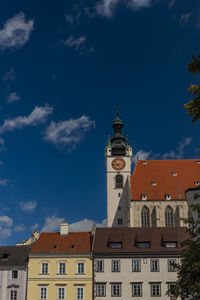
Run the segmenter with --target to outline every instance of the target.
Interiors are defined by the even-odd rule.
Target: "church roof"
[[[177,200],[185,200],[185,191],[189,188],[193,188],[197,187],[200,182],[200,160],[196,159],[184,159],[180,160],[139,160],[136,164],[134,171],[131,177],[131,192],[132,200],[140,200],[143,198],[147,200],[165,200],[168,195],[168,200],[172,199]]]
[[[69,235],[60,235],[60,233],[50,232],[52,233],[44,232],[43,232],[35,243],[30,253],[32,254],[39,253],[81,253],[90,252],[91,250],[91,234],[88,232],[71,232],[67,234]]]

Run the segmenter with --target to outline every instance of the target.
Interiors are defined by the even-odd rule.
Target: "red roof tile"
[[[39,238],[35,243],[30,253],[73,253],[90,252],[91,250],[91,234],[88,232],[70,232],[67,236],[63,236],[58,233],[42,233]]]
[[[140,200],[143,193],[147,196],[147,200],[160,200],[165,199],[165,194],[170,194],[172,199],[180,200],[185,198],[185,192],[188,188],[192,188],[196,187],[194,182],[196,181],[200,182],[200,164],[200,160],[191,159],[185,160],[143,160],[138,161],[136,165],[133,173],[131,177],[131,186],[132,200]],[[153,181],[157,184],[152,185]],[[175,172],[175,176],[173,176],[173,172]]]

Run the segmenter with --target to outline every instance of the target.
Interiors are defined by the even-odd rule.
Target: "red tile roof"
[[[144,194],[147,196],[147,200],[160,200],[165,199],[165,194],[170,194],[172,199],[180,200],[185,198],[185,192],[188,188],[192,188],[197,187],[194,182],[196,181],[200,182],[200,160],[196,159],[186,159],[184,160],[142,160],[138,161],[136,165],[133,173],[131,177],[131,186],[132,200],[141,200],[141,195]],[[157,184],[152,185],[153,181]],[[173,172],[175,172],[175,176],[173,176]]]
[[[30,253],[81,253],[90,252],[91,250],[91,234],[88,232],[70,232],[67,236],[63,236],[58,233],[42,233],[39,238],[35,243]]]

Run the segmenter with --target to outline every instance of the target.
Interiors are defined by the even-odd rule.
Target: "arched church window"
[[[118,188],[123,188],[123,176],[121,175],[116,175],[115,180],[115,187]]]
[[[165,211],[165,226],[168,227],[173,227],[174,225],[174,218],[173,209],[169,206],[168,205]]]
[[[178,227],[180,226],[180,213],[179,206],[177,206],[175,212],[175,226]]]
[[[149,227],[150,225],[150,219],[149,221],[150,215],[148,207],[144,206],[142,210],[141,215],[142,227]]]

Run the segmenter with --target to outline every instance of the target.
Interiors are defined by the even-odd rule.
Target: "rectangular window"
[[[132,262],[132,271],[135,272],[140,272],[141,270],[141,260],[139,259],[134,259]]]
[[[168,271],[171,272],[175,272],[176,270],[175,263],[176,265],[176,260],[174,259],[168,259]]]
[[[18,277],[18,270],[11,270],[11,279],[17,279]]]
[[[120,260],[112,260],[112,272],[120,272]]]
[[[66,274],[66,264],[64,263],[59,263],[59,274]]]
[[[122,218],[118,218],[118,225],[123,225],[123,219]]]
[[[15,290],[11,290],[10,292],[10,296],[9,300],[17,300],[17,291]]]
[[[77,273],[80,274],[84,274],[84,263],[77,263]],[[81,297],[80,299],[82,299]]]
[[[142,296],[142,283],[132,283],[132,295],[133,297]]]
[[[76,300],[84,299],[84,287],[77,287],[76,290]]]
[[[143,249],[147,248],[145,249],[150,248],[150,243],[148,242],[141,242],[139,243],[138,244],[139,248],[145,248]]]
[[[159,260],[157,259],[152,259],[150,263],[151,267],[151,272],[158,272],[159,270]]]
[[[151,296],[161,296],[161,284],[159,283],[151,283]]]
[[[41,287],[40,290],[40,299],[48,299],[47,296],[47,287]]]
[[[41,266],[41,273],[44,274],[48,274],[48,263],[42,263]]]
[[[174,283],[169,283],[168,285],[168,289],[169,295],[173,297],[175,294],[175,288],[176,284]]]
[[[168,248],[176,248],[177,247],[177,243],[175,242],[167,242],[166,244],[165,242],[165,247]]]
[[[100,283],[97,283],[96,286],[96,296],[99,297],[105,297],[106,295],[106,284],[102,283],[104,284]]]
[[[111,284],[111,296],[114,297],[121,297],[121,283],[115,283]]]
[[[104,272],[104,261],[102,260],[97,260],[96,263],[96,272]]]
[[[113,249],[121,249],[122,247],[122,243],[121,243],[113,242],[115,243],[110,243],[110,247]]]
[[[65,287],[59,287],[58,290],[58,299],[60,300],[65,299]]]

